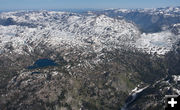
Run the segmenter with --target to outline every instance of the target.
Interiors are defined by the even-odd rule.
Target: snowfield
[[[163,55],[170,51],[171,51],[171,50],[173,46],[173,44],[174,44],[179,40],[180,36],[177,36],[172,33],[168,31],[163,31],[163,32],[148,34],[143,33],[140,38],[136,41],[136,47],[143,50],[143,51],[148,53],[151,54],[155,54],[155,53],[159,55]]]

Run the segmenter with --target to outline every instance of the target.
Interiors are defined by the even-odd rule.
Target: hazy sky
[[[159,7],[176,6],[180,6],[180,0],[0,0],[0,10],[9,9],[56,9],[73,8],[95,8],[99,9],[110,8],[150,8]]]

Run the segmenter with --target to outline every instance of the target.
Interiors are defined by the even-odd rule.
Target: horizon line
[[[119,8],[121,7],[117,8],[53,8],[55,9],[51,8],[38,8],[40,9],[34,8],[30,8],[24,9],[26,8],[22,9],[24,8],[20,9],[0,9],[0,11],[39,11],[43,10],[52,11],[74,11],[72,10],[77,11],[83,11],[87,10],[85,11],[91,10],[89,11],[94,10],[101,10],[116,9],[154,9],[163,8],[167,8],[174,7],[172,8],[179,7],[180,7],[180,6],[165,6],[163,7],[149,8]]]

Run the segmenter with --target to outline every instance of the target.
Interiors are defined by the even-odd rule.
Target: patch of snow
[[[175,82],[180,82],[180,75],[174,75],[171,77],[173,77]]]
[[[55,76],[59,74],[57,73],[59,72],[55,71],[53,73],[52,71],[52,76]]]
[[[179,96],[180,94],[180,90],[175,88],[173,88],[173,92],[174,90]]]

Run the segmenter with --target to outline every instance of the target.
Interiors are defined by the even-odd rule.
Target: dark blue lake
[[[33,65],[28,67],[28,69],[33,69],[46,67],[51,66],[55,66],[59,65],[52,60],[50,59],[38,59]]]

